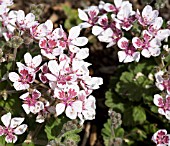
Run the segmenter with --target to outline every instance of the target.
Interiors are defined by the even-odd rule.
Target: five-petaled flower
[[[164,129],[160,129],[162,130],[158,130],[152,137],[152,139],[157,145],[158,146],[167,146],[168,145],[169,146],[170,142],[170,135],[166,133],[168,132]]]
[[[38,100],[41,96],[41,94],[38,90],[34,89],[34,90],[30,92],[32,93],[26,92],[28,93],[25,93],[19,97],[19,98],[23,100],[23,102],[22,106],[24,110],[26,113],[27,114],[31,113],[30,112],[34,114],[38,113],[38,112],[44,108],[44,106],[43,102],[42,102]]]
[[[0,136],[4,135],[5,137],[5,141],[8,143],[15,143],[17,140],[17,136],[15,135],[20,135],[24,133],[26,131],[27,127],[27,125],[26,124],[22,124],[21,126],[21,124],[24,120],[25,119],[20,117],[12,118],[11,120],[11,113],[8,113],[6,114],[1,117],[1,121],[3,122],[4,126],[1,126],[0,124]]]
[[[170,95],[166,95],[166,97],[164,98],[158,94],[155,94],[154,97],[154,104],[159,107],[158,112],[163,115],[165,115],[165,116],[169,121],[170,119]]]
[[[129,44],[129,40],[127,38],[123,37],[118,41],[118,46],[121,50],[122,48],[122,51],[119,51],[118,54],[119,60],[120,62],[124,62],[125,63],[134,61],[138,62],[140,58],[140,54],[135,47],[131,44]]]

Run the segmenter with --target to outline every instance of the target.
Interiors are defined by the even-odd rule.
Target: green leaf
[[[123,138],[124,134],[124,132],[125,132],[123,128],[119,128],[115,129],[114,133],[115,131],[115,136],[118,137],[119,137]]]
[[[134,120],[133,119],[132,112],[133,114],[133,108],[132,107],[128,107],[125,111],[123,115],[123,122],[122,123],[126,126],[134,126],[135,124]]]
[[[65,20],[64,27],[67,29],[73,28],[72,27],[77,25],[81,23],[82,21],[79,19],[78,14],[78,13],[77,9],[70,8],[72,7],[68,4],[63,4],[62,7],[66,16],[67,16],[67,19]]]
[[[111,119],[108,119],[106,123],[104,124],[104,128],[102,128],[102,134],[104,142],[105,145],[108,146],[109,145],[109,141],[111,136]]]
[[[50,119],[50,122],[49,120],[45,127],[45,131],[47,135],[48,140],[52,140],[55,139],[60,132],[62,128],[62,125],[68,120],[63,116],[59,116],[57,119],[53,118]]]
[[[133,114],[132,112],[133,118],[133,120],[137,123],[141,124],[145,122],[146,120],[146,114],[144,109],[140,106],[137,106],[133,108]]]
[[[4,136],[0,136],[0,146],[4,146],[5,144],[5,137]]]
[[[106,100],[105,103],[106,106],[115,110],[118,110],[122,112],[124,111],[124,104],[122,103],[117,103],[117,101],[115,99],[116,95],[110,90],[106,92],[105,95]]]
[[[153,65],[150,65],[146,63],[141,63],[137,65],[130,65],[128,69],[130,70],[128,71],[123,72],[120,78],[120,81],[116,84],[116,88],[115,90],[122,98],[127,99],[127,97],[129,101],[138,102],[142,100],[142,98],[145,100],[149,99],[148,98],[148,96],[150,96],[154,95],[155,91],[155,89],[151,87],[153,87],[154,81],[149,79],[148,76],[152,71],[154,67]]]
[[[67,139],[68,141],[68,139],[76,142],[77,144],[80,140],[80,136],[76,134],[70,134],[69,136],[68,134],[65,138],[65,141]]]

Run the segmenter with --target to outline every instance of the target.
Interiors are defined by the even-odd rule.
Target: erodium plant
[[[113,4],[100,1],[99,6],[91,6],[83,10],[82,9],[78,9],[79,18],[83,21],[85,21],[78,25],[82,28],[87,28],[91,27],[92,34],[97,37],[99,41],[107,43],[107,47],[109,47],[117,45],[120,50],[118,52],[118,56],[119,62],[127,63],[135,61],[135,62],[139,62],[142,55],[144,58],[156,57],[162,54],[160,52],[166,50],[164,54],[169,54],[169,45],[162,47],[162,42],[166,40],[170,35],[169,23],[168,21],[167,26],[163,26],[163,18],[159,16],[159,11],[154,9],[149,5],[145,6],[141,12],[139,10],[135,11],[133,10],[132,5],[129,1],[115,0]],[[167,66],[163,65],[159,68],[159,72],[155,73],[156,81],[156,86],[162,91],[163,91],[162,95],[156,94],[153,101],[156,106],[158,106],[158,112],[163,115],[170,121],[170,80],[168,71],[166,69]],[[152,140],[159,146],[170,145],[170,136],[168,135],[166,130],[159,130],[153,135]],[[164,60],[165,57],[162,57],[162,60]],[[163,50],[160,48],[164,48]]]
[[[139,63],[141,56],[147,58],[160,56],[161,52],[162,43],[170,34],[169,28],[163,27],[163,18],[159,16],[158,10],[154,10],[150,5],[145,6],[141,12],[139,10],[135,11],[133,10],[132,5],[129,1],[115,0],[113,4],[101,1],[98,6],[91,6],[84,10],[78,8],[78,13],[79,17],[83,22],[77,26],[70,28],[68,35],[61,26],[58,28],[53,29],[53,23],[49,20],[41,24],[36,20],[36,16],[32,13],[27,14],[22,10],[10,10],[10,6],[13,4],[13,0],[0,0],[0,21],[1,25],[0,30],[0,37],[6,40],[9,47],[13,48],[14,52],[12,58],[14,68],[15,66],[15,61],[18,71],[14,70],[8,73],[8,78],[13,84],[14,89],[22,94],[18,97],[21,100],[23,109],[27,115],[31,114],[36,116],[36,122],[43,123],[49,116],[60,117],[63,113],[67,117],[72,120],[78,119],[80,126],[84,123],[85,120],[91,120],[95,118],[96,98],[90,94],[97,88],[104,83],[101,77],[91,77],[88,68],[91,64],[83,60],[89,56],[89,49],[84,47],[88,42],[88,38],[79,35],[82,29],[92,27],[92,34],[96,36],[100,42],[108,43],[106,47],[117,45],[119,49],[118,54],[119,62],[127,63],[135,61]],[[8,143],[15,143],[17,140],[17,136],[29,130],[26,124],[20,125],[24,120],[24,118],[15,118],[11,119],[11,113],[7,113],[0,118],[5,126],[0,126],[0,135],[5,137],[5,141]],[[164,77],[165,71],[160,71],[155,74],[157,87],[166,94],[158,95],[157,93],[154,97],[154,102],[159,108],[158,112],[163,115],[168,119],[170,119],[170,100],[169,77]],[[24,62],[16,62],[17,51],[22,44],[28,44],[33,42],[39,45],[39,54],[33,56],[30,51],[23,55]],[[158,146],[169,145],[170,143],[170,136],[168,135],[166,130],[160,130],[153,135],[152,139]],[[7,61],[4,56],[2,49],[1,52],[1,62]],[[29,41],[25,41],[26,36]],[[0,80],[6,80],[5,77]]]
[[[12,39],[11,46],[17,51],[20,43],[15,40],[22,42],[22,38],[26,34],[32,39],[39,44],[41,54],[33,57],[28,51],[24,56],[24,63],[16,62],[18,70],[18,72],[10,72],[8,75],[10,81],[13,82],[13,86],[16,91],[25,91],[19,98],[23,102],[22,107],[26,114],[32,114],[36,115],[36,122],[43,123],[48,115],[54,115],[58,116],[65,113],[67,117],[73,120],[78,118],[81,125],[86,120],[91,120],[95,118],[96,101],[95,97],[91,95],[92,91],[99,88],[100,85],[103,84],[102,78],[90,76],[88,68],[91,64],[83,60],[89,56],[89,48],[82,48],[88,43],[88,39],[85,37],[79,36],[81,31],[80,26],[76,26],[70,29],[69,34],[66,33],[61,26],[59,28],[53,29],[53,23],[49,20],[42,24],[35,20],[35,15],[31,13],[25,15],[24,11],[20,10],[17,11],[11,10],[7,7],[13,4],[12,0],[8,1],[0,1],[0,19],[1,25],[0,33],[8,43]],[[23,134],[27,128],[27,125],[19,126],[22,123],[24,118],[18,119],[19,118],[12,119],[10,125],[11,113],[8,113],[1,118],[6,128],[1,126],[1,135],[6,135],[5,139],[7,143],[16,142],[18,138],[13,134]],[[48,97],[42,94],[42,89],[38,90],[39,86],[42,86],[44,91],[49,93]],[[13,127],[13,121],[17,124]]]

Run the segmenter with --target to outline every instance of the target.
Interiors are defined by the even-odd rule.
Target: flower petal
[[[7,127],[9,127],[11,120],[11,113],[10,112],[6,114],[1,117],[1,120],[3,124]]]
[[[9,79],[13,82],[18,82],[18,81],[20,78],[18,74],[14,72],[10,72],[9,75]]]
[[[51,72],[53,74],[57,76],[59,73],[59,66],[56,60],[53,60],[49,61],[48,65],[49,69]]]
[[[27,52],[24,56],[24,60],[26,64],[28,67],[31,66],[32,62],[32,58],[31,54]]]
[[[56,110],[57,116],[63,113],[65,109],[65,104],[61,103],[58,103],[56,106]]]
[[[41,63],[42,62],[42,58],[41,55],[39,55],[35,56],[32,60],[32,62],[34,66],[34,68],[38,67]]]
[[[83,48],[81,49],[77,52],[75,57],[79,59],[84,59],[88,57],[89,55],[89,49],[87,48]]]
[[[89,19],[87,15],[83,10],[79,9],[78,10],[78,15],[80,19],[84,21],[88,21],[88,19]]]
[[[87,44],[88,43],[88,39],[85,37],[77,37],[79,38],[75,38],[75,39],[71,41],[71,43],[77,46],[83,46]]]
[[[81,31],[80,26],[76,26],[74,27],[73,27],[70,29],[68,38],[72,40],[73,39],[77,38],[80,34],[80,29]]]
[[[19,126],[24,120],[24,118],[16,117],[17,118],[12,118],[11,121],[10,128],[14,128]]]
[[[75,120],[77,116],[77,112],[70,106],[67,106],[66,111],[65,112],[67,117],[73,120],[74,118]]]
[[[127,55],[126,54],[124,51],[119,51],[118,54],[119,62],[123,62],[125,59]]]
[[[29,88],[31,86],[28,84],[23,84],[20,82],[14,82],[13,87],[14,85],[14,87],[17,91],[21,90],[25,90]]]
[[[103,32],[105,30],[101,27],[96,25],[92,27],[92,34],[96,36]]]
[[[24,133],[26,130],[28,126],[25,124],[23,124],[19,126],[14,130],[14,132],[16,135],[20,135]]]
[[[29,96],[29,92],[22,94],[19,98],[23,100],[27,100],[25,99]]]
[[[22,104],[22,106],[24,110],[26,113],[27,114],[31,113],[30,112],[30,108],[28,104]]]

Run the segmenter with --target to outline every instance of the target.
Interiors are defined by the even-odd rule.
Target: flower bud
[[[21,37],[17,36],[13,36],[10,41],[8,41],[7,45],[12,48],[15,48],[16,49],[20,47],[23,43],[23,39]]]

